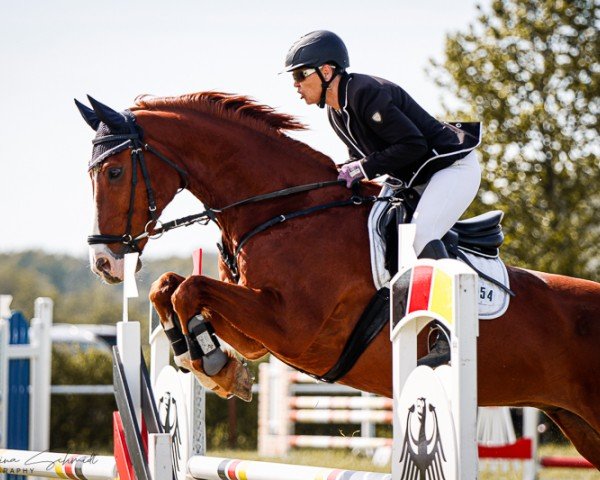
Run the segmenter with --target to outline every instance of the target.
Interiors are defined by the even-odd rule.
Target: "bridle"
[[[121,235],[114,235],[98,234],[88,236],[87,241],[89,245],[104,244],[122,244],[126,246],[125,253],[140,252],[138,242],[146,238],[154,238],[151,225],[159,225],[156,203],[146,163],[145,152],[149,152],[178,172],[183,183],[178,192],[188,187],[188,175],[186,171],[148,144],[143,142],[141,132],[136,131],[128,134],[111,134],[96,138],[91,142],[95,145],[125,141],[113,152],[98,162],[100,164],[113,155],[129,147],[132,171],[130,197],[126,228],[125,233]],[[134,236],[132,232],[132,221],[134,213],[136,190],[138,179],[138,164],[145,184],[148,203],[149,220],[145,225],[143,232]],[[162,232],[155,234],[155,238],[161,237]]]

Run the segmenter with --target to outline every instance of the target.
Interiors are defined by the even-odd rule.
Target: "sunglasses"
[[[309,76],[316,72],[316,69],[312,68],[309,68],[305,69],[301,69],[293,70],[292,72],[292,76],[295,82],[301,82],[303,81]]]

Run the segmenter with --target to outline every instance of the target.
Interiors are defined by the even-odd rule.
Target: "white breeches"
[[[435,173],[427,184],[420,188],[415,187],[421,194],[421,198],[417,206],[411,223],[416,224],[416,234],[414,244],[415,251],[418,256],[425,246],[434,239],[441,239],[460,217],[468,207],[477,194],[481,179],[481,169],[474,151],[449,166]]]

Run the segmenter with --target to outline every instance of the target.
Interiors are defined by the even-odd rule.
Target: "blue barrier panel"
[[[29,446],[29,410],[30,400],[29,396],[30,376],[30,359],[13,359],[9,361],[8,385],[9,383],[7,434],[7,447],[11,449],[28,450]],[[20,312],[13,312],[10,320],[10,344],[29,344],[29,323]],[[19,476],[7,475],[7,480],[20,480]]]

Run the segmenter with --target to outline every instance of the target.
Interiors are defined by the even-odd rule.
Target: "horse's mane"
[[[269,131],[281,132],[285,130],[303,130],[307,127],[291,115],[278,112],[273,108],[259,103],[246,96],[213,91],[185,94],[180,96],[158,97],[147,95],[140,95],[135,100],[135,107],[131,110],[144,109],[148,110],[165,109],[169,110],[182,108],[200,112],[216,114],[228,118],[250,121],[256,125],[266,127]]]
[[[213,91],[186,94],[175,96],[159,97],[145,94],[138,96],[135,100],[135,106],[130,110],[174,110],[185,109],[202,113],[215,114],[221,117],[236,121],[242,121],[253,128],[268,134],[274,135],[284,140],[293,143],[294,147],[322,161],[331,162],[329,157],[300,141],[285,135],[284,130],[303,130],[307,129],[306,125],[299,121],[293,115],[278,112],[272,107],[259,103],[247,96]]]

